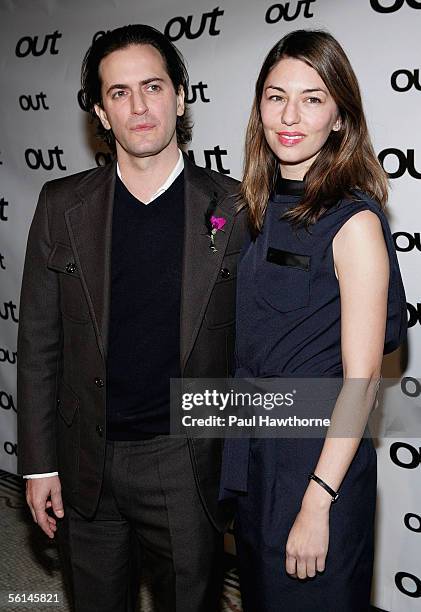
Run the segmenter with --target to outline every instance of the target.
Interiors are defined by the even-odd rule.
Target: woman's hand
[[[315,576],[317,571],[325,571],[325,562],[329,544],[329,512],[331,501],[324,491],[319,492],[314,490],[310,483],[299,512],[290,531],[286,547],[286,571],[290,576],[302,579]]]

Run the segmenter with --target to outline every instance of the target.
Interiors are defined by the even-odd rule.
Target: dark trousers
[[[94,518],[88,521],[72,508],[65,504],[65,516],[58,529],[59,540],[65,561],[65,569],[70,570],[70,580],[75,612],[127,612],[135,609],[139,576],[139,557],[147,567],[156,608],[160,612],[217,612],[222,588],[222,562],[223,546],[222,537],[211,524],[201,503],[195,481],[186,439],[158,436],[152,439],[133,442],[107,442],[104,481],[98,508]]]

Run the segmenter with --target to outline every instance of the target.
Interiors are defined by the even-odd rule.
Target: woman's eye
[[[308,98],[308,101],[312,104],[314,104],[321,103],[321,99],[316,97],[312,97]]]

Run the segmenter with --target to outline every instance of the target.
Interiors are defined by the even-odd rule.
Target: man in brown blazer
[[[189,142],[190,130],[183,105],[189,82],[181,55],[163,35],[149,26],[136,25],[116,29],[96,40],[83,61],[82,84],[86,107],[98,121],[104,138],[116,149],[116,160],[108,165],[44,184],[30,230],[22,286],[18,346],[19,472],[27,478],[27,500],[34,519],[50,538],[57,532],[68,558],[75,611],[104,612],[131,610],[132,543],[136,542],[149,566],[158,609],[164,611],[201,612],[217,610],[221,583],[222,532],[230,515],[227,508],[217,503],[221,447],[220,441],[169,436],[169,378],[224,377],[231,373],[233,359],[236,264],[245,234],[244,214],[237,214],[237,181],[193,165],[177,146]]]

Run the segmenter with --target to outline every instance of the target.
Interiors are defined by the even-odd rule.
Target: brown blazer
[[[106,360],[109,319],[111,232],[116,167],[115,163],[46,183],[41,192],[29,235],[22,284],[18,341],[18,468],[20,474],[59,472],[64,498],[87,517],[92,516],[96,508],[103,476],[105,446],[106,402]],[[183,377],[226,377],[233,368],[236,266],[246,231],[245,214],[236,212],[238,183],[231,178],[195,166],[185,156],[185,224],[181,308],[181,369]],[[217,502],[221,453],[221,440],[188,439],[193,468],[200,495],[208,514],[218,529],[223,529],[228,519],[227,510]],[[226,218],[225,230],[217,235],[217,253],[210,251],[205,225],[205,213],[212,199],[216,199],[216,215]],[[230,275],[220,273],[223,268],[229,269]]]

